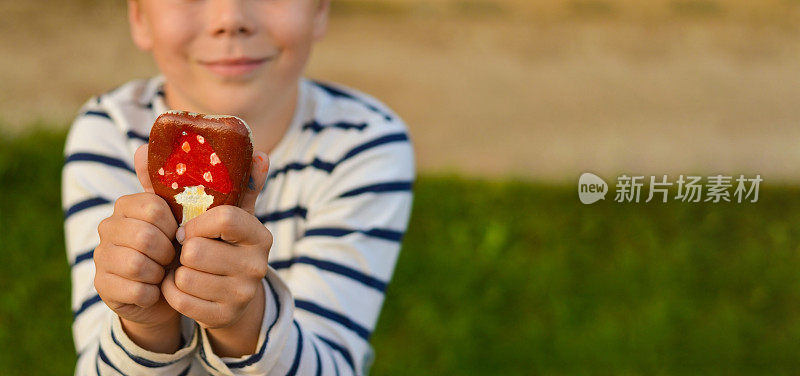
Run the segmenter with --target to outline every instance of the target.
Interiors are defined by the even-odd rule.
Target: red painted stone
[[[155,193],[167,201],[178,223],[182,223],[182,206],[175,201],[175,195],[184,191],[184,187],[203,185],[206,193],[213,196],[214,200],[209,209],[219,205],[231,205],[238,206],[250,174],[253,150],[249,129],[241,119],[231,116],[209,116],[177,111],[171,111],[163,114],[156,119],[150,133],[148,160],[148,171]]]
[[[228,170],[223,162],[212,164],[212,155],[217,156],[208,142],[198,143],[198,137],[203,137],[191,132],[187,132],[178,139],[177,144],[163,167],[164,175],[159,177],[164,186],[171,186],[173,182],[177,182],[180,187],[201,185],[226,194],[230,193],[232,185]],[[205,178],[210,176],[210,180]]]

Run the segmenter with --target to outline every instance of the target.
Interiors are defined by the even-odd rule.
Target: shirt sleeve
[[[412,201],[412,186],[415,175],[413,152],[408,136],[402,132],[377,136],[342,153],[327,177],[314,187],[309,199],[304,232],[294,244],[289,260],[272,260],[270,270],[264,282],[267,301],[256,353],[236,359],[216,357],[211,348],[204,329],[200,329],[199,355],[207,371],[215,375],[367,375],[374,354],[368,340],[377,322],[387,285],[392,276],[410,214]]]
[[[72,285],[73,337],[78,357],[75,375],[114,375],[121,374],[178,375],[190,365],[199,338],[196,334],[196,326],[190,321],[182,323],[183,347],[174,354],[157,354],[141,348],[131,341],[122,329],[118,317],[101,300],[94,287],[95,266],[93,260],[94,248],[100,243],[97,228],[100,222],[113,213],[113,205],[117,198],[124,195],[140,192],[141,188],[134,171],[132,150],[143,142],[128,137],[117,127],[110,114],[91,101],[75,121],[69,133],[65,147],[65,162],[62,172],[62,199],[67,256],[70,263]]]

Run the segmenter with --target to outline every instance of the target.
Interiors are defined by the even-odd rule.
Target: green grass
[[[579,203],[574,186],[561,188],[517,183],[478,182],[451,178],[423,178],[418,186],[414,216],[374,343],[379,350],[376,374],[440,372],[450,374],[607,374],[695,373],[741,374],[795,370],[800,366],[800,255],[797,244],[800,239],[800,191],[764,187],[758,204],[621,204],[603,201],[589,207]]]
[[[373,342],[376,349],[375,375],[468,374],[790,374],[800,368],[800,189],[762,185],[761,200],[755,204],[620,204],[606,200],[590,206],[580,205],[574,188],[525,183],[480,181],[451,177],[422,176],[417,183],[414,211],[402,253]],[[6,375],[52,375],[72,373],[74,357],[70,332],[69,273],[64,251],[58,188],[63,135],[39,132],[13,140],[0,138],[0,229],[3,260],[0,267],[0,365]]]
[[[69,269],[64,247],[60,198],[60,170],[62,163],[63,135],[41,132],[14,141],[0,137],[0,221],[0,246],[2,257],[0,264],[0,370],[6,375],[71,375],[75,357],[71,336],[71,322]]]

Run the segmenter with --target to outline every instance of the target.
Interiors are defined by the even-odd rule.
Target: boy
[[[78,357],[75,374],[178,375],[366,374],[373,355],[368,339],[374,328],[409,217],[415,171],[412,150],[404,123],[380,103],[362,93],[300,78],[313,44],[325,34],[330,0],[128,0],[131,34],[137,47],[152,54],[163,76],[129,83],[89,101],[68,134],[62,189],[68,257],[71,263],[74,320],[73,331]],[[255,150],[251,184],[240,207],[217,206],[179,228],[165,201],[152,193],[146,167],[147,135],[157,115],[169,109],[240,116],[252,127]],[[183,243],[177,269],[166,268],[177,254],[172,241]]]

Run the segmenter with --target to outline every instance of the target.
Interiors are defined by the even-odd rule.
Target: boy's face
[[[313,42],[321,38],[326,31],[327,15],[330,0],[128,0],[131,29],[135,44],[141,49],[152,53],[157,64],[167,81],[168,103],[175,108],[209,113],[246,115],[267,107],[272,103],[283,103],[287,95],[291,95],[308,59]]]

